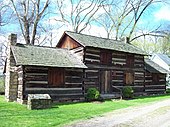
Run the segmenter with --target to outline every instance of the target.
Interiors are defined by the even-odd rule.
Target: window
[[[48,75],[48,82],[49,86],[57,87],[65,85],[64,84],[64,69],[58,68],[49,68]]]
[[[134,76],[133,72],[126,72],[125,77],[125,84],[126,84],[130,85],[134,83]]]
[[[134,55],[130,55],[128,54],[127,56],[126,63],[128,67],[133,67],[134,65]]]
[[[100,56],[100,60],[102,64],[111,64],[112,60],[112,53],[106,50],[102,50]]]

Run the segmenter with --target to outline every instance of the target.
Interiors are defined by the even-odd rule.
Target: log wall
[[[83,86],[83,69],[65,69],[65,87],[70,88],[82,88]]]
[[[23,83],[25,83],[25,87],[30,88],[34,87],[37,88],[41,88],[41,87],[43,88],[48,86],[48,67],[39,67],[27,66],[29,67],[25,67],[24,71],[25,75],[24,73],[24,78],[25,82]]]
[[[89,68],[85,70],[84,85],[85,93],[88,89],[89,88],[93,88],[94,87],[98,89],[101,89],[99,88],[100,84],[100,77],[99,70],[98,69],[90,68],[92,69]]]
[[[44,67],[38,67],[30,66],[26,66],[24,69],[24,89],[23,87],[24,92],[23,94],[25,98],[23,99],[27,99],[29,93],[30,94],[49,94],[52,98],[53,100],[58,101],[75,100],[84,99],[83,92],[83,69],[74,69],[68,68],[62,70],[65,70],[61,72],[65,72],[63,74],[64,82],[61,86],[61,84],[49,84],[49,82],[48,80],[52,78],[49,78],[49,70],[51,71],[52,68]],[[53,68],[53,70],[60,70],[63,68],[56,69],[58,68]]]
[[[137,55],[124,53],[122,52],[112,51],[108,50],[108,52],[109,53],[111,53],[112,58],[108,57],[108,59],[104,59],[109,61],[103,62],[101,59],[101,54],[103,51],[102,49],[93,48],[89,47],[86,47],[84,55],[84,61],[85,63],[88,67],[89,68],[85,70],[85,88],[87,89],[91,87],[97,87],[99,90],[102,84],[101,79],[101,71],[110,71],[111,73],[111,77],[110,86],[114,86],[120,89],[122,89],[125,84],[126,86],[126,73],[129,72],[127,73],[131,72],[133,76],[133,84],[130,84],[133,88],[136,94],[142,94],[144,91],[144,78],[145,80],[144,73],[144,57],[141,55]],[[113,92],[117,92],[117,90],[113,88]],[[106,57],[109,56],[111,55],[109,54],[107,55],[106,53]],[[131,58],[130,62],[129,63],[129,58]],[[107,50],[104,51],[106,52],[107,52]],[[111,58],[111,63],[110,61]],[[131,65],[128,64],[130,63]]]
[[[100,49],[90,48],[86,48],[85,51],[85,52],[84,56],[85,54],[84,59],[85,64],[92,64],[96,65],[100,64]]]
[[[162,94],[160,93],[165,93],[166,89],[166,74],[156,74],[158,79],[158,81],[156,82],[154,82],[153,77],[153,73],[147,72],[145,74],[145,92],[148,94],[160,94],[158,93]]]
[[[85,93],[89,88],[93,88],[94,87],[98,89],[99,91],[100,87],[99,89],[100,85],[100,70],[95,68],[96,67],[91,67],[91,65],[94,65],[95,66],[100,64],[100,51],[99,49],[91,48],[87,48],[85,49],[84,58],[84,62],[88,67],[88,69],[85,69],[84,74],[84,85]]]

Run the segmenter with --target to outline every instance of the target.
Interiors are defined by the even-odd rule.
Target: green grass
[[[126,108],[132,106],[136,106],[144,104],[148,104],[150,102],[159,101],[170,98],[170,95],[161,95],[163,96],[147,97],[141,97],[137,99],[131,100],[124,100],[106,101],[102,103],[75,103],[59,104],[53,105],[52,109],[38,110],[28,110],[25,105],[21,105],[14,102],[9,102],[9,103],[4,100],[4,96],[0,96],[0,126],[3,127],[51,127],[62,126],[75,120],[86,119],[103,114],[104,113],[123,108]]]

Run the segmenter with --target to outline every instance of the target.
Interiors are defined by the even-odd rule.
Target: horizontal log
[[[99,72],[87,72],[85,73],[86,77],[92,77],[97,76],[98,77],[99,76]]]
[[[146,90],[151,89],[165,89],[165,86],[151,86],[153,87],[149,86],[150,87],[146,86],[145,87]]]
[[[146,92],[154,92],[165,91],[165,89],[145,89]]]
[[[113,80],[124,80],[124,76],[123,75],[119,76],[115,75],[117,76],[113,76],[112,79]]]
[[[48,81],[48,77],[46,76],[34,76],[32,77],[25,77],[24,79],[27,81]]]
[[[25,73],[25,76],[47,76],[49,74],[47,73]]]
[[[125,54],[118,52],[120,53],[114,52],[112,54],[113,59],[114,58],[122,58],[126,59],[126,54],[124,53]]]
[[[96,60],[100,61],[100,56],[98,57],[99,56],[87,55],[85,56],[85,60]]]
[[[167,80],[165,79],[159,79],[160,83],[162,81],[163,82]]]
[[[146,84],[148,82],[152,82],[152,80],[145,80]]]
[[[134,80],[134,83],[140,83],[144,82],[144,80]]]
[[[60,96],[59,95],[63,96],[68,95],[79,95],[83,93],[83,91],[81,90],[41,90],[35,89],[37,90],[25,90],[25,92],[23,93],[28,94],[50,94],[51,97],[51,95],[55,95],[58,96],[56,95]]]
[[[124,62],[117,62],[113,61],[111,62],[115,65],[126,65],[126,63]]]
[[[84,84],[87,85],[95,85],[99,84],[99,82],[91,81],[84,81]]]
[[[51,90],[53,90],[58,91],[56,90],[61,91],[68,91],[66,90],[70,91],[77,90],[82,90],[82,88],[77,88],[79,87],[75,88],[77,87],[73,88],[25,88],[25,90],[48,90],[46,91]]]
[[[85,71],[86,73],[91,72],[96,73],[94,72],[98,73],[100,71],[98,70],[90,69],[86,69]]]
[[[143,76],[144,74],[144,72],[136,72],[133,74]]]
[[[93,52],[100,53],[100,50],[98,49],[88,47],[87,49],[86,47],[86,52]]]
[[[24,72],[25,71],[27,73],[31,72],[32,73],[43,73],[41,72],[47,73],[48,72],[48,68],[44,68],[38,69],[34,68],[36,69],[30,68],[25,68]]]
[[[92,59],[88,58],[85,58],[85,62],[95,62],[100,63],[100,60],[98,59],[94,59],[90,58]]]
[[[100,59],[100,54],[96,54],[95,52],[95,54],[86,52],[85,58],[86,57],[91,56],[98,57],[96,58]]]
[[[25,81],[25,83],[30,83],[37,84],[35,83],[40,84],[48,84],[48,81]]]
[[[65,78],[71,78],[75,79],[78,78],[82,78],[82,76],[80,75],[75,76],[69,75],[70,76],[65,76]]]
[[[125,81],[121,80],[115,79],[117,80],[112,80],[112,83],[121,83]]]
[[[112,57],[112,61],[117,62],[117,61],[120,62],[126,62],[126,59],[122,58],[116,58]]]
[[[82,82],[73,83],[69,82],[65,82],[65,85],[82,85]]]

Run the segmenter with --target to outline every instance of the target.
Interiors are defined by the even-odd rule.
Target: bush
[[[87,101],[92,101],[99,100],[100,96],[100,95],[99,91],[95,88],[89,88],[87,92],[87,96],[86,97]]]
[[[122,95],[123,93],[123,98],[133,98],[133,94],[134,92],[131,86],[125,86],[124,88],[123,86]]]

